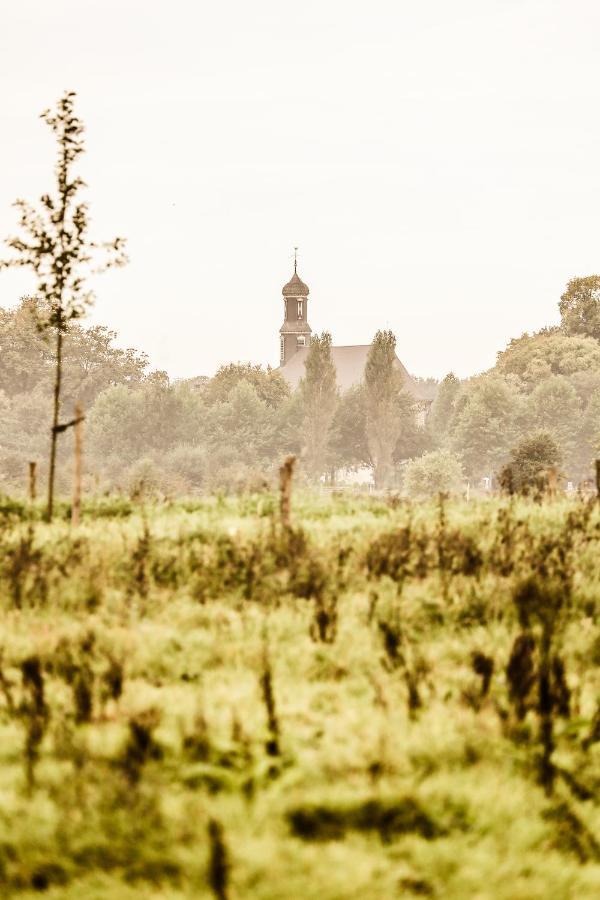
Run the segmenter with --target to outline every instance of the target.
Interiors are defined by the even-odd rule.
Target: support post
[[[32,504],[35,503],[37,492],[37,463],[34,461],[30,461],[28,465],[29,475],[28,489],[29,493],[29,499]]]
[[[71,522],[72,526],[78,526],[80,519],[81,495],[81,475],[82,467],[81,463],[82,453],[82,438],[83,418],[81,406],[78,403],[75,408],[74,437],[74,471],[73,496]]]
[[[296,459],[295,455],[290,455],[284,461],[280,469],[280,517],[282,526],[287,529],[291,527],[291,500],[292,480]]]

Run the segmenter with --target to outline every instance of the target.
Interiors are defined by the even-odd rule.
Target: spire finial
[[[297,256],[298,246],[294,247],[294,274],[297,274]]]

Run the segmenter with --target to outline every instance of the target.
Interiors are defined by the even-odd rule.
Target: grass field
[[[276,496],[260,495],[144,507],[113,499],[87,505],[77,530],[64,519],[48,525],[17,503],[0,504],[0,595],[2,600],[0,702],[0,874],[3,896],[74,898],[374,898],[595,898],[600,896],[600,565],[600,505],[575,500],[413,504],[367,498],[294,496],[291,528],[280,524]]]

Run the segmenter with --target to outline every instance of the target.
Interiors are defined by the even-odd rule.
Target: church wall
[[[285,349],[285,362],[287,363],[302,345],[297,343],[299,337],[304,339],[304,346],[309,346],[310,342],[310,334],[287,333],[280,336],[283,340]]]

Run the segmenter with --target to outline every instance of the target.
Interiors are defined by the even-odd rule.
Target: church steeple
[[[280,366],[285,365],[298,350],[309,346],[312,331],[309,325],[307,312],[309,288],[300,278],[297,273],[297,248],[294,248],[294,272],[289,282],[283,287],[282,292],[284,300],[284,322],[280,330]]]

